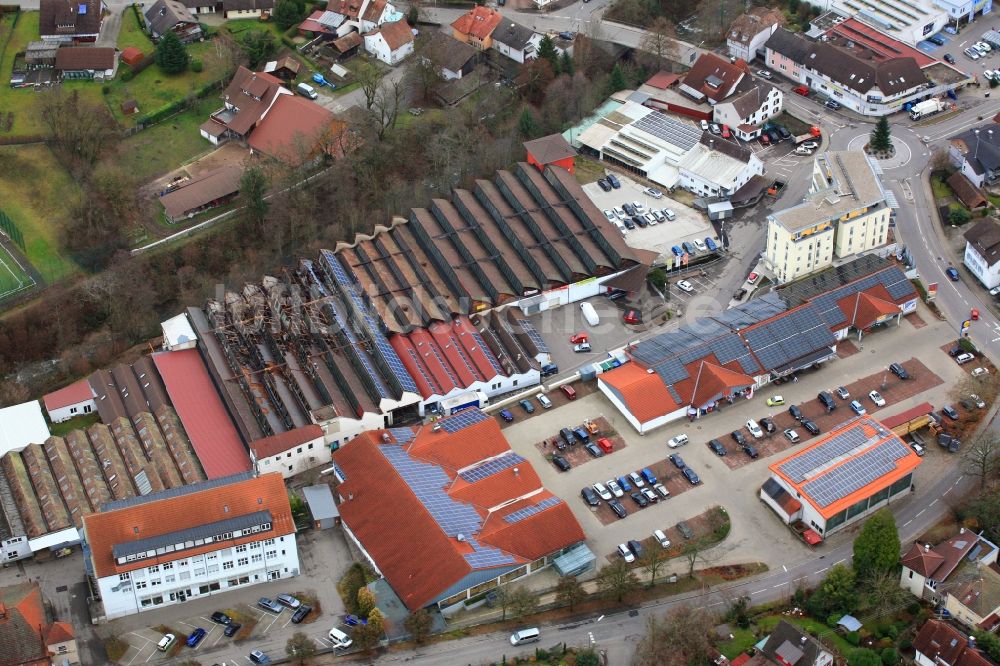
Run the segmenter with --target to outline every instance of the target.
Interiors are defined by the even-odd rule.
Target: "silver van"
[[[538,628],[528,628],[516,632],[511,635],[510,640],[511,644],[514,646],[522,645],[528,643],[540,641],[540,632]]]
[[[296,92],[310,99],[317,99],[318,95],[314,88],[305,83],[299,83],[296,87]]]

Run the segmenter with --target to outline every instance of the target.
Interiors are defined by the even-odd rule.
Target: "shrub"
[[[121,74],[121,79],[123,82],[127,82],[131,81],[134,77],[132,70],[128,69],[124,69]]]
[[[192,59],[189,65],[190,70],[197,73],[203,71],[203,62],[199,59]]]
[[[899,633],[900,629],[894,623],[887,628],[886,632],[886,636],[894,641],[898,638]]]
[[[855,647],[860,644],[860,635],[858,631],[853,631],[847,633],[845,637],[848,643]]]
[[[882,661],[885,666],[897,666],[900,660],[898,652],[894,649],[890,647],[881,650],[880,655]]]
[[[830,615],[826,619],[826,623],[828,627],[835,629],[838,625],[839,620],[842,615],[835,613]]]
[[[109,94],[111,89],[109,85],[103,85],[102,88],[102,94],[107,95]]]
[[[907,607],[907,611],[912,617],[918,614],[922,607],[919,602],[911,602]]]
[[[899,641],[899,650],[909,650],[912,646],[912,640],[908,638],[904,638]]]

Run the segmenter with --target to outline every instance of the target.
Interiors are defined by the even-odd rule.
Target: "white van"
[[[305,83],[299,83],[296,87],[296,91],[301,95],[306,97],[310,99],[317,99],[318,95],[314,88]]]
[[[538,628],[528,628],[516,632],[511,635],[510,640],[512,645],[516,646],[532,642],[536,642],[540,640],[540,632]]]
[[[551,408],[553,403],[543,394],[539,392],[535,397],[537,401],[541,404],[544,409],[548,409]]]
[[[176,635],[168,633],[162,637],[157,646],[158,650],[165,652],[172,646],[176,639]]]
[[[665,549],[670,547],[670,541],[662,530],[655,530],[653,534],[654,537],[661,546],[661,547]]]
[[[334,627],[329,632],[328,636],[334,649],[351,647],[353,640],[342,631]]]
[[[600,321],[599,317],[593,305],[585,302],[580,305],[581,312],[583,317],[590,326],[597,326]]]

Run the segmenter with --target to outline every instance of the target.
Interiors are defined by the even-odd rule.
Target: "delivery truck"
[[[910,109],[910,117],[914,120],[918,120],[940,112],[945,108],[945,103],[935,97],[918,103]]]
[[[586,322],[591,326],[597,326],[600,320],[598,315],[592,304],[585,302],[580,305],[582,315]]]
[[[440,404],[440,410],[445,417],[467,409],[484,407],[488,405],[488,398],[484,392],[473,391],[465,393],[442,400]]]

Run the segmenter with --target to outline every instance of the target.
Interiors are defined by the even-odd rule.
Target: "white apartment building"
[[[964,264],[988,290],[1000,285],[1000,223],[994,218],[986,218],[981,220],[963,235],[967,242],[963,260]]]
[[[791,281],[832,265],[835,259],[842,259],[863,253],[886,243],[891,212],[886,193],[872,165],[863,151],[830,151],[815,159],[809,192],[802,204],[769,215],[764,261],[779,282]]]
[[[781,113],[783,106],[783,93],[777,88],[768,84],[760,83],[746,91],[716,104],[713,108],[713,119],[716,123],[728,125],[741,140],[749,141],[759,137],[767,120]]]
[[[99,512],[83,517],[85,564],[101,600],[106,620],[274,579],[298,576],[299,568],[296,536],[287,493],[280,473],[257,475],[246,473],[110,503]]]

